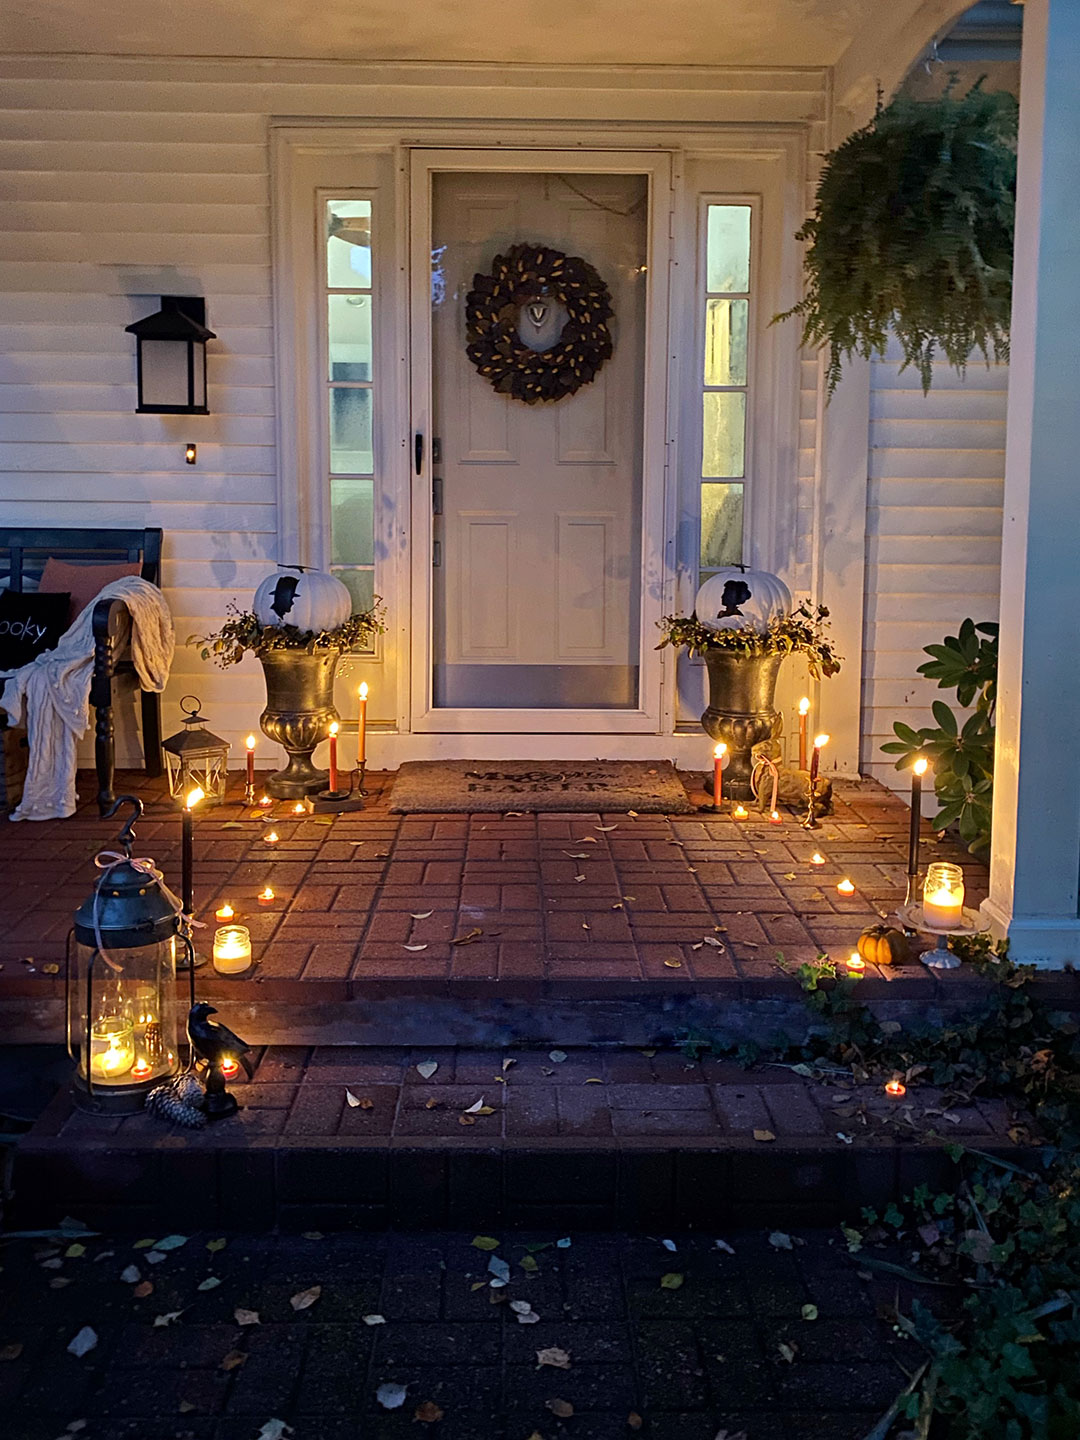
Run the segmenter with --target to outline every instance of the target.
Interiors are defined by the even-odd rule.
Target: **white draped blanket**
[[[92,620],[94,606],[103,598],[123,598],[132,618],[131,651],[141,689],[161,693],[167,682],[175,646],[172,618],[160,589],[139,577],[124,577],[110,583],[84,608],[55,648],[13,673],[0,696],[0,706],[8,712],[13,724],[26,724],[29,743],[29,761],[22,800],[10,820],[42,820],[68,817],[75,812],[77,801],[75,786],[77,741],[90,726],[89,697],[93,671],[94,647]]]

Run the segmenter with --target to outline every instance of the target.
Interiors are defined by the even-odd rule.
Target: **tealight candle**
[[[849,957],[846,963],[849,972],[858,973],[865,971],[866,967],[866,963],[857,952],[853,952]]]
[[[811,858],[810,863],[816,866],[818,866],[826,864],[826,858],[818,852],[815,852]]]
[[[777,824],[782,823],[782,818],[778,810],[773,809],[770,814],[770,823]]]
[[[222,1058],[220,1067],[223,1078],[227,1080],[233,1079],[240,1073],[240,1064],[235,1058],[228,1056]]]
[[[259,902],[263,904],[268,904],[274,900],[275,894],[271,886],[267,885],[260,893],[258,897]]]
[[[900,1079],[894,1078],[885,1084],[884,1089],[888,1095],[898,1098],[903,1096],[906,1092],[906,1087]]]
[[[221,921],[227,921],[233,919],[235,915],[235,910],[226,900],[215,912],[215,918]]]
[[[839,893],[843,895],[850,895],[854,894],[856,888],[853,882],[849,879],[845,877],[839,881],[836,888]]]
[[[245,926],[235,925],[227,925],[218,929],[215,934],[212,953],[214,966],[218,973],[228,975],[242,974],[251,966],[252,954],[249,930]]]
[[[270,830],[265,834],[264,839],[267,844],[276,844],[279,840],[279,836],[275,830]]]
[[[297,801],[293,807],[293,815],[304,816],[307,812],[306,808],[302,801]]]
[[[268,808],[272,806],[273,802],[272,797],[265,794],[260,797],[259,806],[263,808]]]
[[[748,818],[749,812],[742,804],[739,804],[733,809],[732,814],[733,818],[737,820],[742,820]]]
[[[133,1079],[138,1080],[143,1080],[149,1077],[151,1073],[151,1066],[145,1059],[139,1058],[132,1068],[131,1074]]]
[[[962,926],[964,893],[963,872],[960,866],[946,862],[934,862],[928,868],[923,897],[923,921],[926,928],[933,930],[953,930]]]

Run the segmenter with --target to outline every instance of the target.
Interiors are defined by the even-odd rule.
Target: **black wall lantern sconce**
[[[202,297],[162,296],[159,311],[126,327],[137,339],[138,413],[175,414],[207,414],[206,360],[205,343],[217,337],[205,325],[205,301]]]

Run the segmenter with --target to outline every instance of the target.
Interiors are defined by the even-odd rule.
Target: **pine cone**
[[[158,1086],[147,1095],[145,1107],[149,1112],[167,1123],[180,1125],[189,1128],[203,1128],[206,1124],[206,1117],[201,1108],[204,1097],[204,1091],[197,1078],[189,1072],[185,1072]]]

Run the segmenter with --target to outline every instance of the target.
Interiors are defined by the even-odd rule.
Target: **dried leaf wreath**
[[[543,246],[517,244],[504,255],[497,255],[488,274],[477,273],[466,302],[467,356],[498,393],[510,394],[528,404],[558,400],[591,382],[614,349],[607,323],[613,313],[610,291],[594,267],[586,261]],[[517,330],[521,307],[540,298],[558,301],[566,308],[567,318],[557,342],[548,350],[536,352],[523,343]]]

